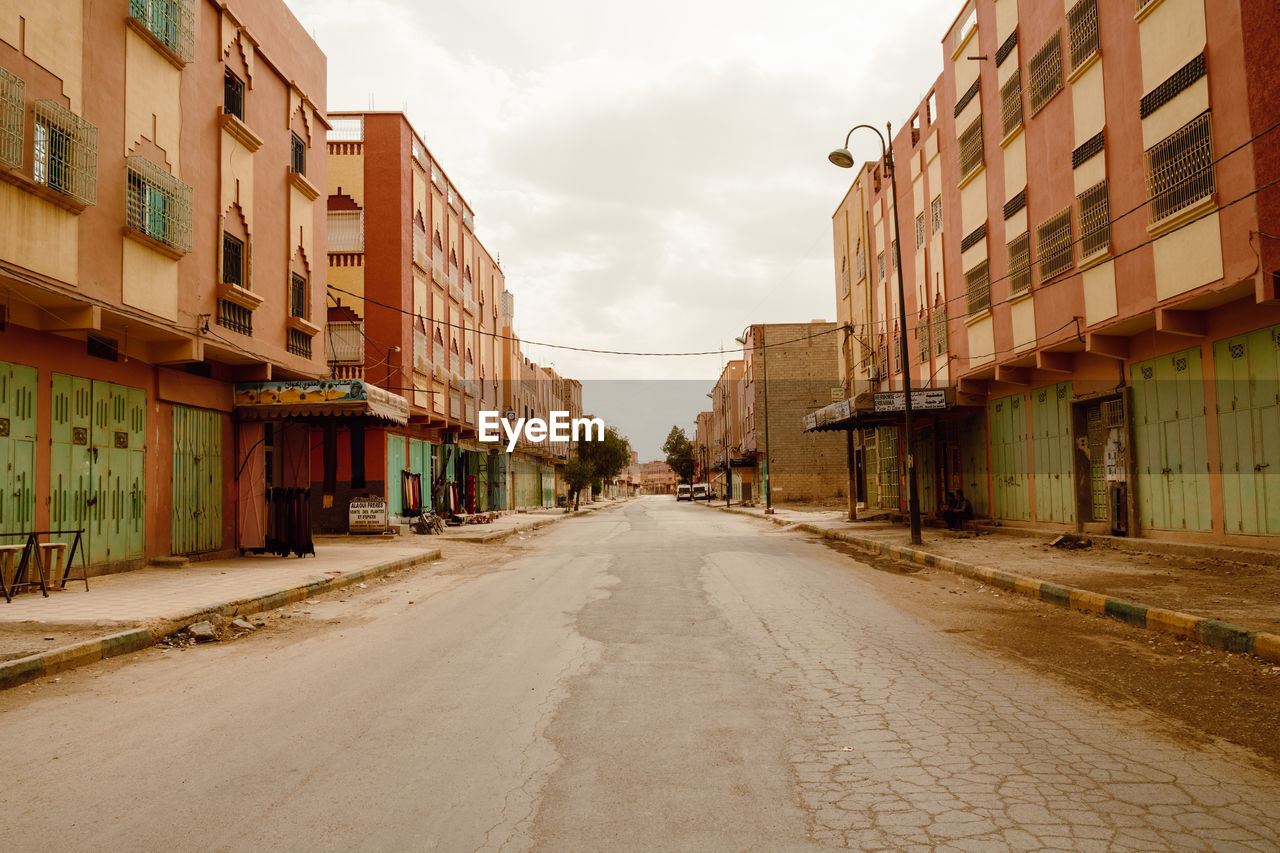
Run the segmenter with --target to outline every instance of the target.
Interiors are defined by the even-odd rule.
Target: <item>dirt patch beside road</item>
[[[877,571],[867,571],[865,556],[826,540],[817,540],[851,556],[850,568],[908,612],[938,628],[1118,706],[1143,709],[1170,723],[1169,733],[1183,739],[1221,738],[1253,749],[1280,768],[1280,668],[1246,655],[1226,653],[1128,626],[1118,621],[1057,607],[1006,592],[945,572],[912,566],[895,571],[874,560]]]

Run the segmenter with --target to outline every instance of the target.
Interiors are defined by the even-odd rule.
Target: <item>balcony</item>
[[[415,225],[413,229],[413,263],[425,271],[429,268],[429,264],[428,243],[425,229]]]
[[[364,376],[364,364],[335,364],[331,363],[330,367],[331,373],[331,378],[335,380],[363,380]]]
[[[437,367],[444,368],[447,364],[444,345],[436,341],[432,346],[431,352],[432,354],[432,364]]]
[[[448,271],[447,284],[451,291],[456,289],[460,291],[460,276],[459,269],[456,263],[451,262],[448,267]]]
[[[469,295],[464,293],[462,299],[463,308],[474,317],[479,317],[479,308],[477,300]]]
[[[432,279],[435,283],[444,285],[444,273],[443,250],[438,247],[436,247],[431,256],[431,263]]]

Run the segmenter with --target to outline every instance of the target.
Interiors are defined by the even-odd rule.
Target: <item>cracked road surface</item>
[[[1280,780],[1254,752],[1192,736],[1160,717],[1103,703],[907,614],[865,580],[865,569],[828,548],[749,520],[655,497],[558,525],[513,547],[463,552],[359,595],[338,593],[310,604],[284,627],[221,645],[143,654],[0,695],[0,756],[4,756],[4,846],[16,850],[691,850],[1280,850]]]

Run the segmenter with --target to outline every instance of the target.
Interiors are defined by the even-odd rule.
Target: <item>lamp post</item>
[[[764,474],[762,478],[766,505],[765,514],[773,514],[771,499],[771,481],[769,443],[769,423],[767,367],[767,347],[765,325],[758,325],[760,340],[758,347],[761,352],[764,413],[764,428],[763,432],[764,446]],[[757,327],[749,327],[752,332],[752,349],[757,349],[755,334]],[[739,343],[745,345],[746,337],[744,332],[744,336],[734,339]]]
[[[828,159],[835,165],[842,168],[851,168],[855,161],[847,147],[853,131],[863,128],[871,130],[880,139],[886,170],[886,177],[890,183],[893,207],[894,241],[894,262],[896,266],[899,304],[900,348],[903,373],[904,405],[904,424],[909,495],[910,540],[913,545],[922,544],[920,511],[916,470],[913,449],[913,413],[910,367],[907,339],[907,317],[901,257],[901,247],[896,179],[892,149],[890,144],[886,144],[886,138],[875,127],[865,124],[854,125],[847,135],[844,147],[831,152]],[[886,123],[886,129],[891,140],[891,124]]]

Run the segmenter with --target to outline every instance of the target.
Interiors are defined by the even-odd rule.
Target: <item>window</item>
[[[931,233],[936,234],[941,233],[943,226],[943,219],[942,200],[940,195],[933,199],[931,206],[931,210],[932,226]]]
[[[360,252],[364,251],[363,240],[363,212],[359,210],[349,211],[339,211],[329,210],[327,216],[329,252]]]
[[[857,245],[855,256],[855,266],[857,279],[861,280],[865,277],[866,269],[866,262],[860,240]]]
[[[942,356],[946,355],[949,347],[947,321],[947,309],[944,305],[933,310],[932,337],[935,356]]]
[[[1063,88],[1063,78],[1061,40],[1061,32],[1055,32],[1053,36],[1039,49],[1031,59],[1028,66],[1028,73],[1030,84],[1030,102],[1032,115],[1036,114]]]
[[[841,295],[846,296],[849,294],[851,285],[850,280],[850,274],[846,259],[842,259],[841,282]]]
[[[0,164],[18,169],[23,165],[24,157],[23,149],[25,116],[25,81],[0,67]]]
[[[128,227],[135,231],[184,253],[191,251],[192,211],[192,188],[145,158],[134,156],[126,158],[127,183],[126,218]]]
[[[1011,77],[1001,89],[1001,106],[1002,134],[1006,137],[1023,124],[1023,108],[1021,90],[1021,75],[1020,70],[1015,69]]]
[[[291,133],[291,171],[296,174],[302,175],[306,175],[306,163],[307,147],[305,142],[295,133]]]
[[[915,221],[916,229],[916,244],[917,248],[924,247],[926,238],[925,215],[922,213],[917,216]]]
[[[989,309],[991,305],[990,294],[989,262],[985,259],[965,274],[965,281],[968,313],[973,314]]]
[[[293,272],[290,277],[289,296],[290,316],[304,320],[309,318],[308,282],[305,276]]]
[[[927,318],[921,316],[916,327],[919,350],[919,359],[921,363],[928,363],[931,351],[930,336],[930,326]]]
[[[898,259],[899,255],[898,248],[898,241],[896,240],[891,241],[889,253],[889,262],[891,271],[896,272],[898,267]]]
[[[224,232],[222,244],[222,282],[242,287],[246,286],[244,259],[244,242],[232,235]]]
[[[894,374],[901,373],[903,368],[902,361],[903,354],[902,341],[899,333],[900,329],[899,323],[895,320],[893,340],[889,345],[892,351],[893,370]]]
[[[878,353],[879,369],[879,374],[882,378],[888,375],[888,347],[884,339],[884,335],[882,333],[879,337]]]
[[[1210,113],[1206,111],[1154,146],[1146,152],[1147,189],[1150,206],[1150,222],[1155,223],[1203,198],[1212,195],[1216,190],[1211,131]]]
[[[1099,50],[1099,40],[1097,0],[1080,0],[1067,14],[1069,33],[1069,49],[1071,57],[1072,70],[1078,69]]]
[[[1105,180],[1086,190],[1078,196],[1080,208],[1081,258],[1088,258],[1100,252],[1106,251],[1111,241],[1110,232],[1108,186]]]
[[[962,134],[959,141],[960,155],[960,166],[962,178],[970,175],[983,165],[984,159],[982,119],[980,115]]]
[[[1007,244],[1010,285],[1011,293],[1016,294],[1029,290],[1031,283],[1030,258],[1030,237],[1029,232],[1025,232]]]
[[[1043,282],[1074,267],[1071,212],[1069,207],[1037,226],[1038,262],[1041,282]]]
[[[224,113],[234,116],[242,121],[244,120],[244,84],[230,69],[224,69]]]
[[[877,262],[878,278],[882,280],[885,278],[885,255],[883,251],[877,254]]]
[[[97,128],[54,101],[38,100],[34,103],[33,176],[36,181],[86,204],[96,204]]]
[[[194,25],[193,0],[129,0],[129,16],[139,23],[159,42],[185,63],[193,60]]]

